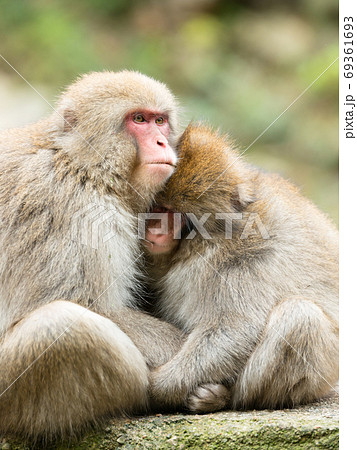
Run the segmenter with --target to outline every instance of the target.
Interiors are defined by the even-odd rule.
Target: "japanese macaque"
[[[229,140],[205,126],[191,125],[184,133],[178,147],[180,160],[176,171],[158,197],[155,212],[164,210],[168,232],[153,219],[149,220],[146,236],[147,269],[160,293],[160,299],[153,302],[156,314],[189,334],[180,351],[169,361],[152,372],[151,397],[159,407],[173,408],[186,407],[195,412],[203,412],[228,407],[239,409],[288,407],[312,401],[326,395],[334,386],[338,378],[338,233],[328,218],[322,213],[293,186],[279,176],[265,173],[249,166],[235,153]]]
[[[5,131],[0,134],[0,392],[0,433],[23,434],[33,439],[50,439],[54,437],[66,437],[110,414],[141,412],[147,407],[149,369],[163,364],[173,357],[182,344],[182,332],[170,325],[137,310],[134,293],[138,288],[138,263],[141,253],[137,232],[137,212],[147,210],[155,193],[161,189],[176,165],[177,104],[173,96],[166,86],[140,73],[125,71],[118,73],[94,73],[84,76],[68,88],[60,98],[57,109],[49,118],[24,128]]]

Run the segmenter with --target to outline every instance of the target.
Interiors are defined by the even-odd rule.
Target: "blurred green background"
[[[135,69],[166,82],[180,100],[184,109],[183,120],[200,119],[207,120],[233,136],[242,149],[247,148],[338,55],[338,2],[334,0],[247,0],[243,1],[223,0],[51,0],[0,0],[0,54],[52,104],[62,88],[85,71]],[[335,63],[245,154],[249,161],[270,171],[278,172],[298,184],[306,195],[312,199],[337,222],[338,212],[338,63]],[[0,60],[0,129],[35,121],[51,109],[6,62]]]

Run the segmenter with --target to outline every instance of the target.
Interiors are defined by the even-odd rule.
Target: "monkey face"
[[[103,190],[114,191],[120,195],[133,195],[139,197],[138,201],[148,203],[173,173],[177,159],[175,151],[177,127],[177,105],[173,96],[165,85],[137,72],[124,71],[119,73],[106,72],[89,74],[81,78],[67,89],[59,102],[58,113],[54,118],[60,123],[61,131],[56,138],[55,146],[65,154],[74,172],[81,173],[81,181],[88,182],[87,174],[91,173],[91,179],[103,184]]]
[[[154,215],[146,221],[146,227],[145,240],[142,241],[144,246],[151,254],[160,255],[168,254],[174,251],[178,246],[180,241],[175,234],[176,231],[180,231],[183,225],[183,223],[179,216],[180,224],[178,224],[173,211],[164,207],[154,207],[151,212]]]
[[[128,133],[134,138],[137,148],[137,165],[133,177],[134,181],[146,186],[150,185],[160,187],[172,174],[175,168],[177,160],[176,154],[168,140],[170,136],[170,127],[167,114],[160,113],[159,111],[145,110],[140,110],[142,111],[130,113],[126,116],[125,123],[125,127]]]

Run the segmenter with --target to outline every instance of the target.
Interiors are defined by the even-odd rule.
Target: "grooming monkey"
[[[148,221],[145,245],[147,252],[147,270],[155,282],[161,298],[153,303],[158,316],[172,323],[189,335],[182,348],[170,361],[153,371],[151,392],[154,402],[161,407],[174,408],[185,406],[196,412],[212,411],[226,406],[239,409],[287,407],[316,400],[329,392],[338,379],[338,246],[337,231],[330,221],[292,185],[277,175],[267,174],[249,166],[234,153],[231,142],[205,126],[188,126],[179,143],[180,163],[158,199],[154,212],[164,211],[168,218],[168,233],[161,232],[154,218]],[[183,214],[183,231],[174,216],[175,212]],[[183,234],[180,240],[175,239],[174,223]]]
[[[5,131],[0,134],[0,243],[1,251],[0,274],[0,433],[19,433],[34,438],[65,437],[109,414],[142,411],[146,409],[149,368],[164,364],[177,352],[182,342],[182,333],[174,327],[135,309],[134,291],[138,289],[136,261],[141,257],[136,229],[138,212],[147,210],[154,196],[172,173],[176,164],[177,105],[175,99],[165,85],[136,72],[125,71],[119,73],[105,72],[86,75],[69,87],[60,98],[56,112],[46,119],[24,128]]]

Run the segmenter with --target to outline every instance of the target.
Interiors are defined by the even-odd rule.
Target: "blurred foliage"
[[[166,82],[181,100],[185,111],[184,120],[199,119],[207,120],[234,136],[242,149],[249,146],[338,56],[338,3],[334,0],[274,0],[267,2],[260,0],[165,0],[76,0],[0,0],[0,19],[1,53],[30,83],[51,86],[55,92],[84,72],[96,70],[120,70],[124,68],[136,69]],[[337,220],[338,116],[338,63],[329,68],[296,103],[292,105],[246,153],[247,159],[269,170],[277,171],[301,185],[304,192]],[[6,63],[1,63],[0,72],[18,77]]]

